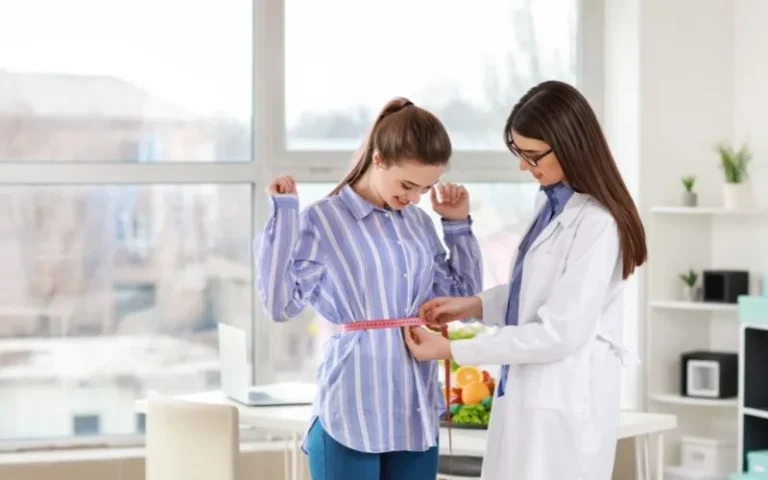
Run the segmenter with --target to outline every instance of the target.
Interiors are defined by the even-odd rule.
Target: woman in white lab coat
[[[520,161],[520,168],[529,172],[543,186],[536,203],[536,214],[517,250],[509,284],[499,286],[472,297],[434,298],[421,306],[420,315],[434,325],[472,317],[499,328],[495,333],[466,340],[449,341],[422,328],[405,329],[405,340],[413,356],[420,360],[453,358],[458,364],[502,366],[494,397],[482,478],[488,480],[609,480],[612,474],[620,408],[620,370],[626,354],[621,344],[623,321],[622,291],[625,280],[647,259],[645,231],[633,201],[621,177],[595,115],[585,98],[573,86],[550,80],[531,89],[514,107],[505,126],[505,139],[510,150]]]

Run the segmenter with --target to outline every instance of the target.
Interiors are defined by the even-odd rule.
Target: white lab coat
[[[524,261],[518,326],[500,327],[494,334],[452,342],[452,353],[458,364],[495,365],[511,364],[504,397],[494,399],[482,476],[482,480],[610,480],[613,470],[620,404],[620,370],[628,352],[621,346],[623,322],[622,282],[622,263],[616,223],[608,211],[588,195],[574,193],[562,211],[542,232],[531,246]],[[500,326],[504,324],[509,288],[507,283],[481,293],[484,323]],[[537,199],[537,212],[547,200],[542,192]]]

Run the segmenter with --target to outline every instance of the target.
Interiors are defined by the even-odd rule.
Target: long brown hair
[[[645,230],[634,202],[622,178],[595,114],[588,102],[580,92],[568,84],[557,81],[546,81],[530,89],[514,107],[506,123],[504,134],[507,145],[512,145],[512,130],[522,136],[545,142],[552,148],[564,172],[567,183],[577,192],[588,194],[608,209],[617,223],[623,261],[623,278],[625,279],[647,260],[647,248]]]
[[[354,165],[344,178],[332,191],[330,195],[338,194],[345,185],[353,185],[366,173],[372,164],[374,153],[378,151],[384,164],[389,165],[406,158],[419,161],[426,165],[447,165],[452,154],[452,145],[446,129],[437,117],[430,112],[413,104],[409,99],[398,97],[388,102],[380,112],[361,146],[356,153]]]

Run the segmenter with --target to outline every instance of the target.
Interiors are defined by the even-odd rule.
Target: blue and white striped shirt
[[[296,196],[271,196],[271,213],[263,231],[257,254],[259,271],[258,286],[265,308],[275,322],[297,316],[307,304],[335,325],[362,320],[397,318],[415,315],[423,302],[435,296],[455,296],[474,295],[482,289],[482,265],[479,244],[471,230],[471,220],[443,221],[444,239],[451,253],[448,258],[427,212],[413,205],[398,211],[389,211],[375,206],[361,197],[348,185],[337,195],[328,197],[311,205],[300,213]],[[438,387],[437,361],[414,361],[405,347],[400,328],[349,332],[335,335],[327,342],[318,373],[318,396],[314,404],[314,419],[319,418],[325,431],[341,444],[358,451],[377,453],[391,451],[423,451],[437,445],[439,417],[445,410],[445,403]]]

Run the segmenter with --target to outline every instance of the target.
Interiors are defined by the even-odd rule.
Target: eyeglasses
[[[510,139],[506,141],[508,149],[516,156],[523,159],[527,163],[533,167],[537,167],[539,161],[551,153],[552,153],[552,148],[549,149],[542,153],[532,156],[526,153],[522,152],[514,145],[513,141]]]

